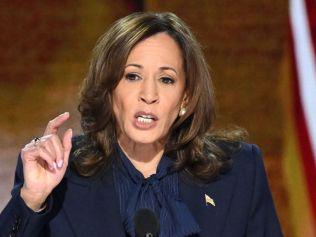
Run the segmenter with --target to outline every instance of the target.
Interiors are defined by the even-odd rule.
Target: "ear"
[[[188,97],[186,93],[184,93],[181,104],[180,108],[186,108],[188,104]]]

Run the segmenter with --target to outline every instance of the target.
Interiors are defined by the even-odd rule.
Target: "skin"
[[[124,75],[113,93],[113,108],[118,126],[119,136],[119,144],[127,156],[138,170],[146,177],[156,173],[156,169],[164,151],[166,137],[168,134],[171,126],[179,115],[180,108],[184,106],[185,74],[183,68],[183,60],[182,53],[177,43],[167,33],[158,33],[140,42],[132,49],[126,63]],[[155,114],[158,118],[157,123],[155,127],[147,130],[140,129],[134,125],[135,115],[137,111],[143,111]]]
[[[34,145],[34,142],[30,142],[21,150],[21,154],[23,166],[24,182],[20,195],[28,207],[37,212],[42,206],[48,196],[52,191],[61,181],[65,173],[68,163],[69,156],[72,145],[71,143],[72,133],[72,129],[68,129],[61,139],[57,134],[59,127],[69,119],[69,113],[67,112],[60,115],[50,121],[45,130],[44,135],[41,139],[38,145]]]

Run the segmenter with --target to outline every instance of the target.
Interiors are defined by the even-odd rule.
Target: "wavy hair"
[[[87,141],[75,152],[76,156],[74,163],[76,171],[82,176],[92,176],[105,167],[109,162],[109,158],[113,151],[114,144],[117,142],[116,123],[113,111],[112,94],[123,75],[125,63],[130,52],[135,45],[141,41],[160,32],[165,32],[176,41],[182,51],[186,84],[185,90],[188,101],[185,115],[177,118],[170,129],[165,148],[165,152],[175,158],[175,169],[182,170],[200,180],[210,181],[219,174],[222,170],[227,168],[231,162],[229,155],[224,151],[218,142],[222,140],[231,141],[235,140],[236,136],[232,139],[231,134],[217,135],[211,132],[215,117],[215,109],[213,87],[207,64],[199,44],[187,25],[176,15],[168,12],[164,13],[141,12],[129,15],[115,22],[105,34],[100,37],[93,51],[89,69],[82,85],[78,109],[81,115],[81,125]]]

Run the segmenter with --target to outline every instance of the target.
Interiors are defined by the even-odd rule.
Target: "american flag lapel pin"
[[[211,197],[206,194],[205,195],[205,201],[206,205],[211,205],[215,207],[216,205],[214,201]]]

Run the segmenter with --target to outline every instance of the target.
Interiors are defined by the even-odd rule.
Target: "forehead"
[[[142,41],[136,44],[128,56],[127,63],[134,63],[141,62],[145,63],[154,62],[158,64],[167,64],[170,66],[181,68],[183,63],[183,59],[182,52],[177,42],[170,36],[166,32],[161,32],[147,38]]]

